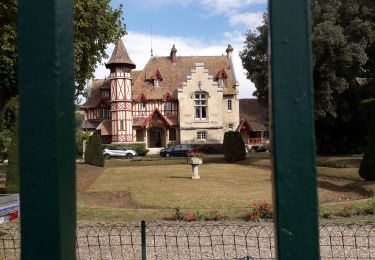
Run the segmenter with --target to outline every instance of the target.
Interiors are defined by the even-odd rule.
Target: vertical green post
[[[273,176],[276,241],[277,259],[300,260],[319,259],[319,239],[317,201],[315,144],[314,125],[312,71],[309,0],[274,0],[269,2],[271,57],[270,95],[273,160]]]
[[[18,7],[19,83],[20,101],[20,166],[21,210],[22,214],[21,223],[21,259],[50,260],[58,260],[75,259],[75,213],[75,160],[74,137],[74,95],[73,66],[73,34],[72,29],[73,13],[71,0],[18,0]]]
[[[142,260],[146,260],[146,225],[144,220],[142,220],[141,223],[141,254]]]

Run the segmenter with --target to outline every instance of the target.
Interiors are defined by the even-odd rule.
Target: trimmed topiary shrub
[[[363,102],[363,106],[369,126],[368,129],[368,142],[363,159],[362,159],[359,170],[359,175],[367,181],[375,181],[375,99],[374,99]]]
[[[224,134],[224,144],[223,142],[224,150],[224,155],[227,162],[232,162],[236,161],[243,160],[246,158],[246,154],[245,145],[239,132],[229,131]]]
[[[102,149],[102,147],[99,135],[93,135],[89,137],[87,144],[85,156],[85,163],[100,167],[104,167],[104,159]]]
[[[15,128],[12,139],[9,149],[8,154],[8,162],[6,180],[6,192],[9,193],[19,193],[19,134],[18,136],[19,130],[18,123],[17,121]]]

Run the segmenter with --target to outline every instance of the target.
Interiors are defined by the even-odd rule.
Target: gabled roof
[[[232,95],[236,94],[235,83],[232,78],[232,74],[229,62],[227,56],[178,56],[176,64],[172,62],[170,56],[165,57],[151,57],[143,70],[135,81],[132,87],[133,98],[139,96],[142,91],[147,99],[162,99],[165,94],[169,92],[173,99],[177,99],[177,89],[181,87],[182,83],[187,81],[187,76],[191,75],[191,70],[195,68],[195,63],[203,63],[205,69],[208,69],[208,74],[215,77],[219,71],[223,70],[228,77],[226,80],[226,86],[224,89],[224,95]],[[156,71],[159,71],[163,78],[163,82],[160,88],[154,88],[150,80]]]
[[[106,68],[108,68],[113,64],[123,64],[127,65],[132,68],[136,68],[136,66],[130,58],[123,42],[121,38],[120,38],[116,44],[111,56],[110,60],[105,64]]]
[[[105,106],[110,106],[110,97],[102,97],[101,91],[99,90],[104,89],[110,89],[110,83],[109,79],[93,79],[92,82],[91,88],[91,92],[90,96],[84,104],[80,106],[80,109],[84,109],[95,108],[99,106],[100,104],[104,102]],[[132,70],[131,73],[132,82],[134,82],[140,74],[141,71],[136,70]]]
[[[94,79],[92,82],[90,96],[84,104],[80,106],[81,109],[85,109],[98,107],[100,104],[104,104],[104,106],[110,106],[110,97],[102,97],[101,89],[105,89],[110,88],[110,84],[109,80],[98,79]]]
[[[143,125],[147,119],[148,118],[142,117],[133,117],[133,126],[138,127],[143,127]],[[175,126],[178,125],[178,116],[164,116],[171,126]]]
[[[82,129],[96,129],[100,124],[102,120],[100,119],[91,119],[87,120],[84,120],[81,126]]]
[[[169,127],[173,124],[167,118],[162,115],[158,109],[155,109],[144,122],[142,126],[143,127],[145,127],[150,124],[153,119],[156,119],[157,121],[159,118],[166,127]]]
[[[96,130],[100,130],[101,131],[101,135],[111,135],[112,131],[112,124],[111,119],[106,119],[104,120],[97,126]]]
[[[242,120],[241,120],[239,125],[236,130],[237,131],[245,130],[248,131],[253,131],[253,130],[250,126],[248,122],[244,119]]]
[[[241,122],[244,120],[248,123],[249,127],[254,131],[266,131],[268,128],[269,123],[268,122],[268,114],[267,110],[264,106],[259,103],[257,99],[240,99],[239,102],[239,106],[240,118]]]

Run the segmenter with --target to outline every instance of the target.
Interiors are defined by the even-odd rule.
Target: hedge
[[[124,147],[128,149],[130,149],[136,151],[137,155],[143,156],[146,155],[149,150],[147,149],[146,148],[146,143],[122,143],[120,144],[103,144],[102,147],[103,149],[107,148],[116,147]]]
[[[91,135],[88,140],[85,155],[85,163],[88,164],[94,165],[99,167],[103,167],[104,165],[104,160],[101,143],[99,135]]]
[[[239,132],[229,131],[224,134],[224,144],[223,142],[224,150],[224,156],[227,162],[232,162],[236,161],[243,160],[246,158],[246,154],[245,145],[241,136]]]
[[[224,152],[224,145],[222,144],[194,144],[193,147],[198,150],[201,151],[206,154],[223,154]]]
[[[15,129],[9,149],[8,154],[8,162],[6,180],[6,192],[9,193],[19,193],[19,134],[18,136],[19,130],[18,123],[17,121]]]
[[[368,142],[363,159],[362,159],[359,170],[359,175],[367,181],[375,181],[375,99],[363,103],[363,109],[367,117],[368,123],[369,124],[368,131]]]

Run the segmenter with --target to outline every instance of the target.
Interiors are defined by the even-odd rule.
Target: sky
[[[150,58],[151,42],[154,56],[168,56],[174,43],[176,45],[178,56],[205,55],[205,56],[226,54],[227,45],[231,44],[234,48],[233,55],[235,71],[240,85],[240,98],[250,98],[255,89],[253,83],[246,79],[246,72],[243,68],[238,54],[242,50],[245,34],[249,29],[253,30],[262,23],[262,16],[266,9],[267,0],[146,0],[112,0],[111,4],[115,9],[122,3],[124,15],[124,22],[129,33],[122,38],[127,49],[130,57],[137,67],[136,69],[142,69]],[[95,78],[103,78],[110,73],[101,63],[95,73]],[[112,53],[114,46],[110,45],[106,51],[108,55]]]

